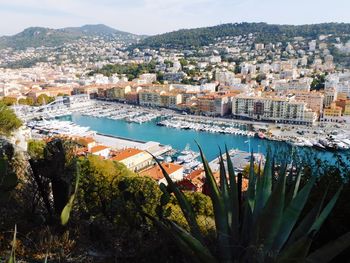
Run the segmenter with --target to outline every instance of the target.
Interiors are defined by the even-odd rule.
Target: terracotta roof
[[[99,152],[106,149],[109,149],[109,147],[102,145],[98,145],[91,148],[91,153],[94,153]]]
[[[127,148],[127,149],[116,152],[114,157],[110,159],[117,161],[121,161],[136,155],[143,152],[142,150],[131,148]]]
[[[187,178],[186,179],[192,180],[198,177],[203,177],[204,173],[204,170],[202,169],[198,169],[193,171],[185,177]]]
[[[95,142],[95,140],[91,137],[81,137],[79,138],[78,139],[78,143],[83,144],[85,146],[91,143]]]
[[[139,175],[148,176],[158,181],[159,180],[160,180],[164,177],[160,167],[157,165],[154,166],[139,173],[141,174]],[[179,170],[183,168],[181,165],[172,163],[162,163],[162,165],[167,173],[170,175]]]

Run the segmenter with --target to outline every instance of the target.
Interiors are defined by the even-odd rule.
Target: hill
[[[350,34],[350,23],[327,23],[307,25],[277,25],[262,23],[232,23],[230,24],[225,24],[209,27],[190,29],[184,29],[172,32],[149,37],[143,40],[139,45],[141,47],[154,47],[152,48],[165,47],[182,48],[194,46],[202,46],[214,43],[216,38],[222,37],[244,35],[251,33],[257,34],[257,40],[266,43],[280,41],[282,42],[290,40],[291,38],[299,36],[307,38],[315,38],[322,34],[331,34],[335,35]]]
[[[85,25],[81,27],[71,27],[60,29],[54,29],[39,27],[32,27],[28,28],[21,32],[15,35],[11,36],[6,36],[0,37],[0,48],[4,48],[9,47],[17,49],[24,49],[30,47],[39,47],[41,46],[50,47],[62,45],[84,37],[95,37],[97,36],[106,38],[111,39],[111,38],[127,42],[135,43],[139,39],[144,37],[121,31],[112,28],[102,24],[96,25]]]

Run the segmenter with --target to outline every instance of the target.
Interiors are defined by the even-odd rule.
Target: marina
[[[237,120],[230,118],[217,118],[202,116],[188,115],[184,115],[170,109],[145,107],[120,103],[91,100],[80,107],[59,107],[53,104],[45,110],[43,109],[38,110],[33,107],[15,111],[23,120],[37,118],[51,119],[57,117],[69,116],[78,114],[85,117],[90,117],[107,119],[117,121],[121,120],[129,123],[142,124],[152,123],[161,126],[183,130],[189,130],[197,132],[205,132],[241,136],[245,136],[249,138],[256,137],[273,141],[284,142],[292,146],[301,147],[311,147],[318,150],[331,151],[342,151],[350,149],[350,126],[345,124],[321,123],[316,126],[302,126],[279,123],[261,123],[244,120]],[[336,132],[341,129],[341,133]]]
[[[197,151],[198,147],[196,141],[202,147],[207,159],[210,161],[214,160],[219,155],[219,148],[224,149],[226,145],[228,149],[233,149],[248,152],[252,151],[265,155],[268,149],[289,155],[293,151],[300,155],[299,162],[312,163],[319,159],[327,160],[335,163],[334,152],[323,150],[313,147],[308,147],[292,146],[291,144],[280,141],[261,139],[257,136],[249,137],[242,135],[227,134],[204,132],[199,131],[169,128],[164,126],[158,126],[156,121],[147,122],[142,124],[130,123],[123,120],[113,120],[106,118],[91,117],[78,114],[71,115],[58,118],[61,120],[67,120],[82,126],[87,126],[101,134],[131,138],[132,140],[151,141],[156,141],[164,145],[170,145],[173,149],[181,151],[189,144],[190,149]],[[345,157],[349,155],[349,151],[342,151],[341,155]]]
[[[350,131],[347,125],[321,123],[317,126],[305,126],[271,123],[252,122],[245,120],[237,120],[230,118],[217,118],[184,114],[168,109],[137,106],[120,103],[91,100],[82,105],[73,107],[57,107],[53,104],[45,109],[26,108],[24,115],[28,120],[26,122],[28,127],[32,128],[35,136],[51,136],[59,134],[66,134],[70,136],[95,136],[96,141],[115,149],[136,148],[148,151],[152,148],[151,152],[161,160],[175,162],[184,166],[185,174],[199,166],[198,149],[196,142],[202,147],[208,160],[212,161],[218,156],[219,148],[224,149],[225,145],[231,150],[238,150],[244,152],[252,152],[266,154],[268,147],[274,151],[283,152],[289,155],[292,151],[301,156],[298,161],[308,163],[313,162],[318,159],[327,160],[335,163],[334,153],[345,157],[349,155],[350,141]],[[193,154],[186,154],[186,149],[191,149]],[[342,129],[341,134],[333,128],[337,125],[337,130]],[[159,147],[148,148],[153,145],[158,145]],[[22,111],[16,111],[20,117]]]

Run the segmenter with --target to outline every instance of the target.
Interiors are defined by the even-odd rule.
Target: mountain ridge
[[[123,31],[112,28],[103,24],[88,24],[80,27],[70,27],[55,29],[44,27],[29,27],[14,35],[10,36],[4,36],[0,37],[0,48],[6,48],[8,47],[16,49],[24,49],[30,47],[38,47],[42,46],[49,47],[57,46],[77,40],[84,37],[92,37],[96,36],[103,37],[112,37],[129,42],[134,42],[138,39],[146,37],[142,35],[138,35]]]
[[[322,34],[345,34],[350,35],[350,23],[326,23],[297,25],[287,25],[269,24],[261,22],[255,23],[241,22],[243,23],[230,23],[207,27],[203,27],[188,29],[182,29],[166,33],[151,36],[143,40],[139,45],[141,47],[150,47],[154,48],[161,47],[180,47],[184,48],[194,46],[202,46],[212,44],[216,38],[230,36],[246,35],[250,33],[254,33],[258,36],[257,41],[268,43],[269,40],[278,41],[286,41],[293,37],[301,36],[308,38],[314,38]]]

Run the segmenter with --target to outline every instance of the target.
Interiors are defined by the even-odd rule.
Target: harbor
[[[272,123],[254,122],[246,120],[240,120],[229,118],[211,117],[182,114],[176,111],[170,109],[146,107],[106,101],[90,100],[88,104],[85,103],[82,107],[58,107],[54,104],[44,109],[27,108],[15,111],[21,118],[28,121],[39,118],[49,119],[68,116],[77,115],[99,119],[105,119],[117,121],[121,120],[128,123],[143,124],[149,123],[179,130],[190,130],[196,132],[205,132],[241,136],[251,138],[256,137],[267,140],[280,142],[284,142],[292,146],[301,147],[308,147],[325,151],[342,151],[350,149],[350,128],[348,124],[340,123],[321,123],[311,126],[293,125],[282,123]]]

